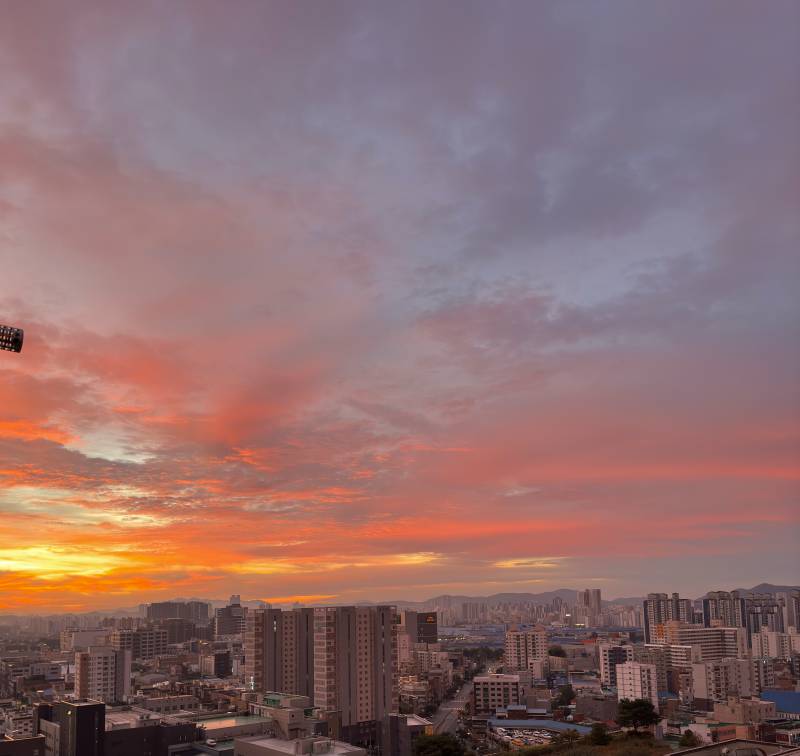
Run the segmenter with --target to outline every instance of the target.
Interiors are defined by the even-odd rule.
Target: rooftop
[[[524,719],[520,720],[491,718],[487,721],[492,728],[497,727],[517,729],[545,730],[557,732],[563,732],[569,730],[574,730],[583,735],[591,733],[591,728],[586,726],[562,721],[556,721],[548,719]]]
[[[407,714],[405,716],[406,720],[406,724],[410,726],[419,726],[424,727],[433,726],[431,721],[420,716],[415,714]]]
[[[518,674],[491,673],[474,677],[474,682],[482,682],[491,681],[502,682],[506,681],[511,682],[519,682],[520,678]]]
[[[215,729],[219,729],[243,725],[259,723],[272,724],[273,720],[270,718],[253,715],[236,715],[226,714],[218,717],[203,718],[199,719],[197,723],[205,728],[211,738],[214,736],[210,733]]]
[[[800,714],[800,692],[796,691],[788,691],[773,689],[767,689],[762,691],[760,697],[762,701],[769,701],[775,703],[778,711],[796,714]]]
[[[332,756],[351,756],[365,753],[363,749],[343,742],[321,737],[313,737],[296,740],[286,740],[265,736],[236,738],[236,743],[244,743],[262,747],[266,750],[275,751],[293,755],[298,754],[328,754]],[[297,750],[299,742],[301,750]]]
[[[105,726],[106,730],[122,729],[157,725],[162,719],[161,715],[142,709],[138,709],[134,708],[117,710],[107,707],[105,715]]]
[[[697,747],[675,751],[672,755],[683,754],[690,756],[771,756],[779,754],[781,756],[797,756],[800,752],[800,748],[794,747],[788,747],[778,744],[746,739],[731,739],[714,743],[702,745]]]

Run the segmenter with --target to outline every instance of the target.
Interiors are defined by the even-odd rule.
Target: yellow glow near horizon
[[[241,574],[248,574],[269,575],[326,572],[350,568],[377,568],[389,566],[411,566],[427,564],[440,560],[441,556],[432,552],[421,552],[406,554],[393,554],[382,556],[373,556],[350,560],[337,561],[329,559],[303,561],[282,559],[258,560],[252,560],[233,565],[229,568],[234,572]]]
[[[522,558],[498,561],[493,563],[494,567],[505,569],[554,569],[560,567],[563,557],[549,557],[545,559],[531,558]]]
[[[98,576],[107,574],[117,568],[130,564],[130,559],[108,553],[102,554],[81,549],[44,546],[31,546],[14,549],[0,549],[0,571],[32,573],[41,580],[55,580],[70,576]]]

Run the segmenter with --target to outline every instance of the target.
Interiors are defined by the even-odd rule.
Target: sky
[[[708,590],[798,581],[800,565],[800,4],[783,0],[663,3],[620,0],[539,2],[182,1],[63,2],[28,0],[6,5],[0,27],[0,321],[26,329],[22,354],[0,353],[0,613],[104,610],[179,596],[335,603],[600,587],[605,598],[677,590],[695,598]]]

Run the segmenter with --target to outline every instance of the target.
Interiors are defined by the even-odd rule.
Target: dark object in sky
[[[0,350],[12,351],[19,353],[22,349],[24,334],[24,330],[0,324]]]

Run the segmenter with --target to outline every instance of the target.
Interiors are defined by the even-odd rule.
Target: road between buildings
[[[471,681],[463,684],[461,689],[455,698],[443,702],[432,719],[435,734],[455,733],[458,727],[458,715],[465,705],[470,699],[473,685]]]

